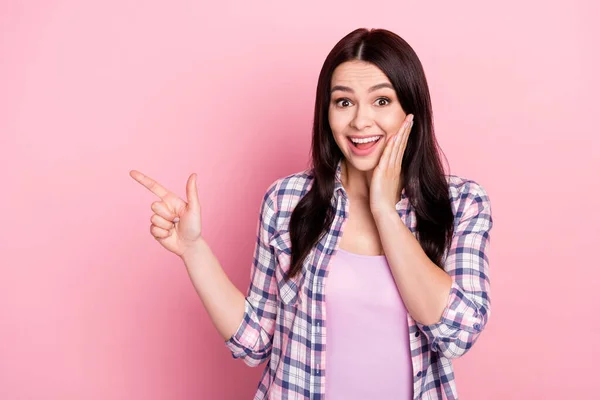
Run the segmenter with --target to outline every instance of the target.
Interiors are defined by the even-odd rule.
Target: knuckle
[[[161,236],[160,228],[154,225],[153,225],[151,230],[152,234],[155,238],[160,238]]]

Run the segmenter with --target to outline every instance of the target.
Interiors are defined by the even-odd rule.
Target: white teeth
[[[373,136],[375,137],[357,139],[353,138],[350,138],[350,140],[354,143],[367,143],[372,142],[377,140],[382,136]]]

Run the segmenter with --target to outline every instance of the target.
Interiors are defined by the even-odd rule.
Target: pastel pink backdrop
[[[52,1],[2,2],[0,10],[0,209],[0,398],[8,400],[43,399],[251,399],[263,367],[254,370],[231,358],[198,299],[180,260],[160,247],[149,234],[151,194],[128,177],[129,169],[140,169],[183,196],[186,177],[196,171],[207,239],[237,287],[247,290],[260,198],[273,179],[306,168],[317,76],[325,56],[339,39],[357,27],[384,27],[401,35],[415,48],[424,65],[431,87],[437,134],[454,173],[477,180],[490,192],[495,223],[490,254],[493,308],[490,323],[473,350],[455,363],[460,399],[588,399],[597,396],[598,316],[599,163],[598,114],[598,6],[591,1],[411,2],[306,1],[302,2],[82,1]]]

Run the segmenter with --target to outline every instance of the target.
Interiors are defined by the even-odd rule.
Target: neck
[[[373,174],[373,170],[363,171],[358,170],[344,159],[342,162],[342,183],[345,189],[348,193],[352,193],[353,197],[368,198],[370,197],[370,186]]]

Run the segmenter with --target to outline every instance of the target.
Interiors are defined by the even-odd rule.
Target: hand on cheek
[[[400,188],[400,180],[401,166],[408,139],[413,123],[414,115],[410,114],[405,119],[403,125],[397,133],[388,139],[383,153],[374,171],[370,188],[370,207],[373,214],[395,210],[396,201]]]

